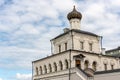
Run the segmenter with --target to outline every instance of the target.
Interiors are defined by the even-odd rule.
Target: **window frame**
[[[61,45],[58,45],[59,50],[59,54],[61,51]]]
[[[84,50],[84,42],[82,41],[80,41],[80,50]]]
[[[67,49],[67,41],[65,44],[65,52]]]
[[[93,51],[93,43],[89,43],[89,50],[92,51]]]

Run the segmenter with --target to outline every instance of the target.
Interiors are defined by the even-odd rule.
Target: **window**
[[[40,74],[42,74],[42,67],[40,65]]]
[[[87,59],[84,64],[84,68],[87,69],[89,65],[89,61]]]
[[[93,70],[97,71],[96,70],[97,62],[94,61],[92,65]]]
[[[68,62],[66,58],[65,63],[66,69],[68,69]]]
[[[111,70],[115,69],[114,68],[114,65],[111,65]]]
[[[49,66],[49,72],[52,72],[52,68],[50,63]]]
[[[36,75],[38,75],[38,67],[36,67]]]
[[[81,61],[80,60],[76,60],[76,67],[77,67],[81,69]]]
[[[59,54],[61,51],[61,45],[59,45]]]
[[[107,69],[107,64],[104,64],[104,68],[106,72]]]
[[[62,61],[59,61],[60,70],[63,70],[63,66]]]
[[[54,63],[54,70],[56,73],[57,69],[57,65],[58,64]]]
[[[47,73],[47,68],[45,64],[44,67],[44,73]]]
[[[67,43],[65,43],[65,52],[67,49]]]
[[[84,45],[83,44],[85,43],[81,42],[80,43],[80,49],[83,50],[84,49]]]
[[[92,43],[89,43],[89,50],[92,51],[93,45]]]

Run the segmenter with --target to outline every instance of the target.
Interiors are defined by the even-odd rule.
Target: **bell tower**
[[[70,24],[70,28],[66,28],[64,29],[64,33],[61,34],[57,36],[51,40],[52,46],[51,50],[53,54],[55,54],[67,51],[71,49],[71,50],[75,50],[88,52],[97,53],[97,54],[100,53],[100,37],[97,35],[93,33],[81,30],[81,24],[82,14],[78,11],[76,10],[75,6],[74,6],[72,11],[67,14],[67,19],[68,19]],[[80,66],[80,62],[78,62],[79,64]]]
[[[69,13],[68,12],[67,19],[69,20],[70,26],[70,30],[75,29],[81,30],[80,29],[80,23],[82,18],[82,14],[76,10],[75,6],[74,5],[73,11]]]

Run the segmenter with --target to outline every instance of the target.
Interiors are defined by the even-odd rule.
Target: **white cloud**
[[[31,80],[32,76],[32,74],[23,74],[17,73],[16,76],[17,80]]]
[[[18,31],[21,31],[22,34],[39,34],[39,32],[33,25],[27,24],[23,24],[23,26],[19,28],[21,29]]]
[[[116,8],[116,7],[120,7],[120,6],[119,3],[120,5],[120,0],[114,0],[116,1],[110,0],[110,2],[109,2],[112,6]],[[106,0],[106,2],[107,2],[107,1]]]
[[[84,26],[80,27],[84,30],[85,30],[96,33],[102,36],[103,36],[104,40],[103,42],[104,42],[103,46],[108,49],[110,48],[114,48],[120,45],[119,41],[120,39],[118,35],[120,33],[119,30],[120,29],[119,25],[120,21],[119,17],[120,17],[118,12],[117,14],[118,9],[115,9],[117,8],[113,5],[112,0],[108,1],[100,0],[102,1],[97,1],[91,0],[93,1],[88,1],[84,2],[86,3],[86,5],[82,5],[82,7],[85,7],[83,11],[83,17],[82,21],[83,19],[82,23],[83,21],[82,25]],[[119,3],[119,1],[117,0],[113,3]],[[118,37],[117,39],[112,37]],[[113,44],[112,42],[116,42],[116,43]],[[111,38],[113,38],[113,39],[111,42]],[[120,7],[119,5],[118,7]]]
[[[63,28],[69,26],[68,21],[66,17],[67,13],[71,11],[73,7],[73,5],[77,5],[77,10],[79,10],[82,14],[83,15],[81,29],[87,31],[93,32],[103,36],[104,47],[109,48],[114,48],[120,45],[120,36],[119,38],[120,32],[119,33],[120,27],[119,28],[120,23],[120,12],[118,8],[120,8],[120,4],[119,6],[120,1],[118,0],[111,0],[107,1],[103,0],[98,1],[94,0],[43,0],[34,0],[34,3],[33,0],[12,0],[13,2],[12,4],[6,5],[4,4],[4,0],[0,0],[0,5],[4,5],[4,6],[0,11],[0,60],[0,68],[9,69],[18,69],[16,70],[23,69],[27,69],[31,70],[31,61],[38,59],[49,54],[50,54],[50,42],[49,40],[61,33]],[[22,74],[18,73],[17,76],[25,76]],[[22,77],[21,80],[23,80]]]
[[[3,80],[1,77],[0,80]]]
[[[17,69],[16,70],[22,69],[31,70],[32,62],[32,61],[40,58],[45,56],[46,54],[46,57],[49,52],[44,50],[33,49],[21,48],[17,47],[13,47],[9,46],[11,47],[0,47],[2,51],[0,51],[1,54],[0,55],[1,60],[0,63],[1,63],[0,66],[3,70],[5,68],[11,70]],[[5,54],[2,54],[3,53]],[[9,62],[10,61],[12,62]]]

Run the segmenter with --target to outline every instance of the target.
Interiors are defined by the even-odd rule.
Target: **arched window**
[[[94,61],[92,65],[93,70],[95,70],[96,72],[97,62]]]
[[[38,75],[38,67],[36,67],[36,75]]]
[[[114,68],[114,65],[111,65],[111,70],[115,69]]]
[[[60,70],[63,70],[63,66],[62,61],[59,61]]]
[[[42,74],[42,67],[40,65],[40,74]]]
[[[107,69],[107,64],[104,64],[104,68],[106,72]]]
[[[54,61],[54,70],[56,73],[57,69],[57,65]]]
[[[47,73],[47,68],[45,64],[44,67],[44,73]]]
[[[87,69],[89,65],[89,61],[87,59],[84,63],[84,68]]]
[[[68,69],[68,60],[66,58],[65,62],[65,66],[67,67],[64,68]]]
[[[115,69],[114,68],[114,63],[115,63],[112,59],[110,62],[111,70]]]
[[[49,66],[49,72],[52,72],[52,68],[50,63]]]

